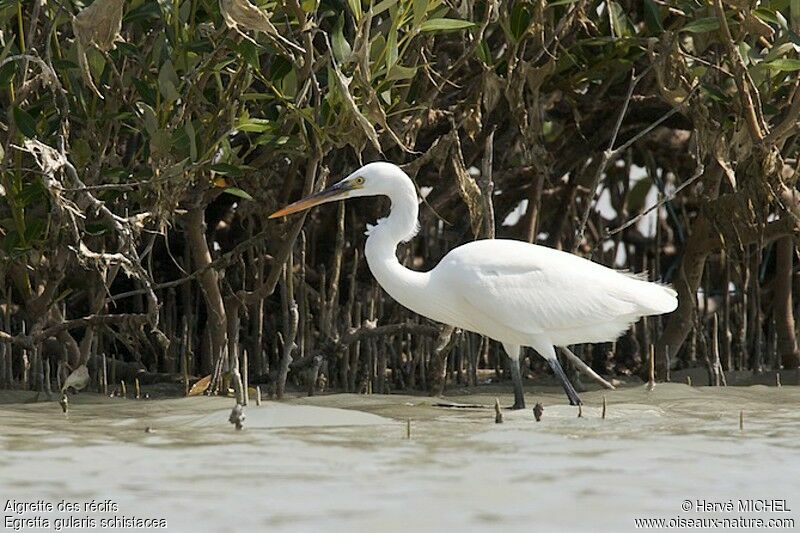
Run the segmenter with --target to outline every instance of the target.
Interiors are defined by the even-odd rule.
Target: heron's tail
[[[646,315],[653,315],[669,313],[675,310],[678,305],[677,293],[670,285],[652,282],[641,281],[639,287],[637,287],[639,305],[641,305]]]

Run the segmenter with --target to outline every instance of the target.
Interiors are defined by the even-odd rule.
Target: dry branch
[[[116,314],[112,315],[92,315],[76,319],[67,320],[47,327],[40,330],[33,330],[30,335],[21,334],[17,335],[12,335],[0,330],[0,342],[14,344],[31,349],[47,339],[56,336],[60,333],[79,328],[102,325],[117,325],[121,327],[134,330],[147,323],[148,316],[144,314]]]

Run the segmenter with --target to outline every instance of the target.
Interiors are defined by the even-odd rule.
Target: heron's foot
[[[576,406],[584,404],[577,393],[568,380],[564,380],[564,390],[569,400],[571,406]]]
[[[524,399],[517,399],[514,404],[510,407],[507,409],[512,410],[519,410],[524,409],[526,408]]]

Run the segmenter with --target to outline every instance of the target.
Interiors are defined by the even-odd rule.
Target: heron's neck
[[[371,271],[379,283],[387,293],[400,303],[415,310],[408,302],[408,298],[418,291],[424,290],[429,275],[408,269],[401,265],[397,258],[396,249],[399,243],[410,240],[418,232],[418,203],[415,188],[409,178],[402,186],[388,194],[391,202],[391,210],[388,217],[380,219],[375,226],[369,229],[365,250],[365,255]]]

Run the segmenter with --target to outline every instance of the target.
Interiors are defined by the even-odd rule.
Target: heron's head
[[[410,185],[411,182],[407,175],[396,165],[386,162],[372,162],[355,171],[345,178],[324,190],[306,197],[283,208],[271,214],[268,218],[275,218],[306,210],[317,205],[347,198],[382,195],[388,195],[405,185],[406,180]]]

